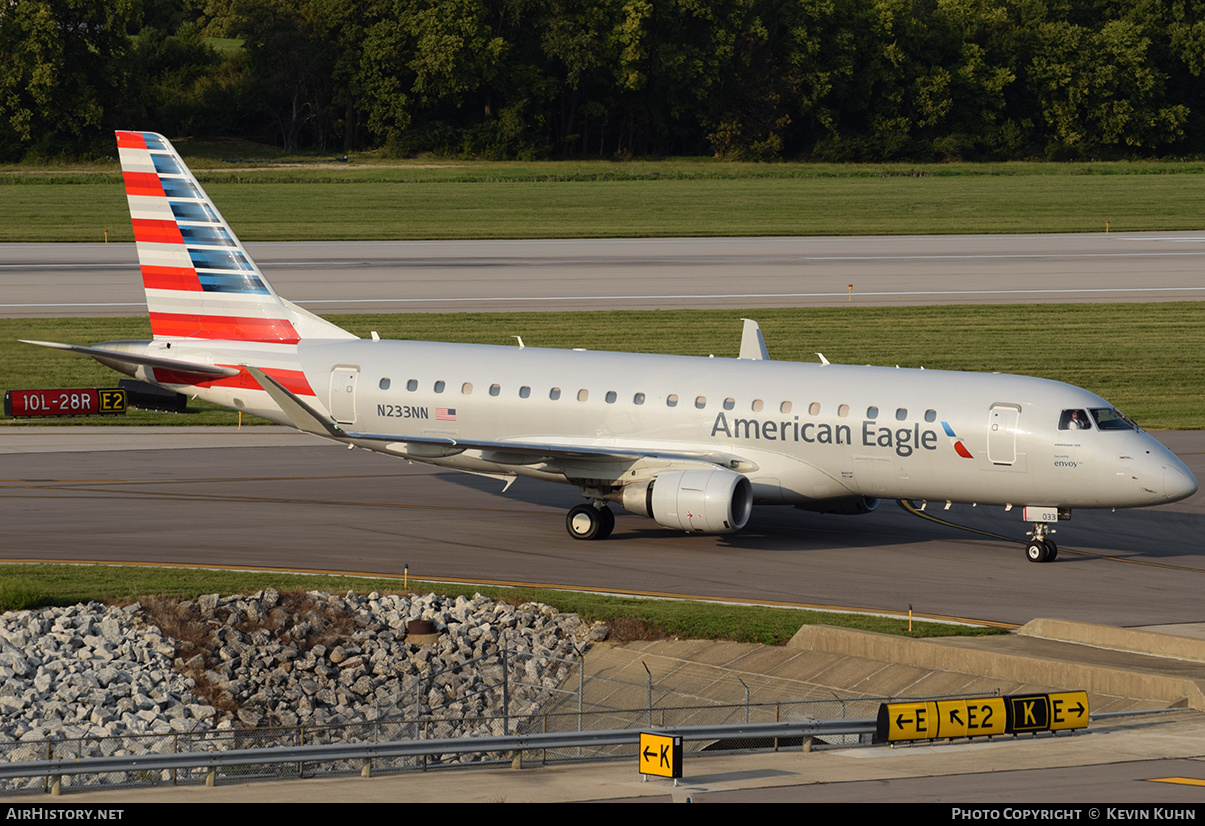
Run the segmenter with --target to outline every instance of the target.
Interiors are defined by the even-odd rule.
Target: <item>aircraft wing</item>
[[[424,436],[348,431],[328,415],[318,413],[304,401],[256,366],[242,365],[289,418],[294,427],[306,433],[345,442],[376,442],[407,445],[406,452],[416,458],[435,458],[449,456],[468,450],[481,450],[494,454],[488,458],[501,464],[533,464],[543,460],[625,460],[656,459],[670,461],[700,462],[724,467],[745,469],[755,467],[752,463],[732,454],[716,451],[678,451],[655,448],[626,447],[585,443],[571,444],[566,442],[466,440],[444,436]]]

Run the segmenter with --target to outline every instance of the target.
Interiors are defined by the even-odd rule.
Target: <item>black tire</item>
[[[594,539],[604,539],[610,536],[615,526],[615,516],[613,511],[607,506],[597,509],[602,523],[598,534]]]
[[[1046,561],[1051,562],[1057,558],[1058,552],[1057,545],[1049,539],[1045,539],[1044,543],[1047,547],[1048,552]]]
[[[604,517],[601,516],[599,510],[588,504],[582,504],[570,509],[566,517],[566,529],[572,538],[580,540],[593,540],[603,537]]]
[[[1047,562],[1050,557],[1050,552],[1046,542],[1035,539],[1029,542],[1026,547],[1026,553],[1027,559],[1031,562],[1040,563]]]

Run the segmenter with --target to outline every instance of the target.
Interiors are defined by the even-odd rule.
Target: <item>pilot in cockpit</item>
[[[1091,426],[1085,411],[1072,409],[1063,411],[1060,421],[1059,430],[1071,430],[1090,429]]]

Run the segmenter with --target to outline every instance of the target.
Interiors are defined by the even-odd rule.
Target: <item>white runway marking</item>
[[[302,300],[293,302],[300,305],[343,304],[390,304],[524,302],[580,302],[603,301],[743,299],[748,300],[804,298],[838,298],[848,296],[848,291],[800,293],[651,294],[579,296],[432,297],[426,298],[379,298],[359,299],[339,298]],[[1131,293],[1140,294],[1179,292],[1205,292],[1205,285],[1199,287],[1119,288],[946,291],[867,291],[855,293],[860,297],[874,297],[878,298],[938,296],[943,297],[1005,295],[1059,295]],[[26,303],[22,304],[0,304],[0,309],[127,307],[134,309],[145,309],[145,303]]]

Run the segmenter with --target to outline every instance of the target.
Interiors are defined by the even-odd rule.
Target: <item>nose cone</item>
[[[1198,489],[1198,483],[1194,475],[1178,458],[1174,458],[1174,464],[1170,464],[1165,467],[1164,478],[1164,496],[1170,502],[1178,501],[1193,495]]]
[[[1147,497],[1145,505],[1155,505],[1179,501],[1189,497],[1198,491],[1198,483],[1193,473],[1178,456],[1148,433],[1139,432],[1136,439],[1126,446],[1127,453],[1120,456],[1128,468],[1128,477],[1138,484],[1139,497]]]

